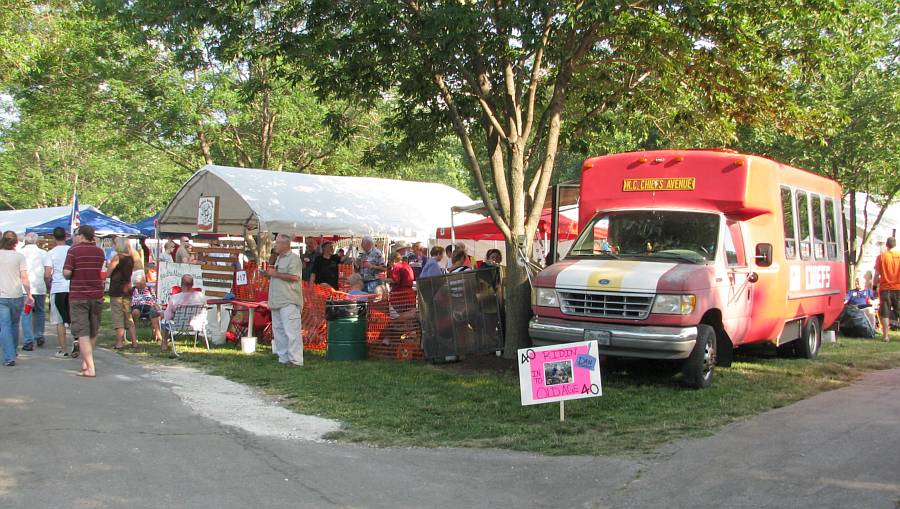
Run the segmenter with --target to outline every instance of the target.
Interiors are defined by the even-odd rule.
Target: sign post
[[[560,402],[560,422],[565,420],[565,400],[598,397],[602,395],[601,377],[598,360],[598,347],[597,340],[523,349],[518,350],[521,397],[521,405],[529,405],[554,402]]]

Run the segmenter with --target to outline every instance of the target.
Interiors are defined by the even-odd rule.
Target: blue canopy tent
[[[80,212],[80,224],[94,227],[96,235],[102,236],[113,235],[119,235],[136,236],[141,235],[141,231],[126,223],[105,215],[98,211],[94,210],[84,210]],[[68,230],[70,219],[70,214],[55,219],[26,229],[27,234],[32,232],[42,235],[51,234],[56,227],[61,227]]]
[[[157,227],[157,221],[159,217],[159,213],[131,225],[133,227],[139,230],[141,234],[146,237],[154,237],[156,233]]]

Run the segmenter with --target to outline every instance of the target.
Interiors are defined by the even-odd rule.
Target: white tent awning
[[[471,203],[471,198],[447,185],[365,177],[329,176],[207,165],[194,174],[184,185],[160,215],[160,230],[164,232],[196,232],[199,197],[219,196],[219,215],[217,233],[242,234],[245,229],[297,235],[343,235],[347,236],[382,235],[405,240],[422,240],[432,238],[436,229],[449,221],[451,206],[461,203]]]
[[[10,230],[15,232],[20,235],[23,235],[28,227],[33,227],[58,218],[71,213],[71,206],[62,206],[60,207],[54,207],[0,211],[0,232]],[[78,210],[98,210],[93,207],[88,205],[81,205]]]

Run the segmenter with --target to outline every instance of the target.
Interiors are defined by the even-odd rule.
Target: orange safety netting
[[[416,292],[412,290],[397,290],[390,292],[380,290],[364,299],[367,303],[367,340],[370,356],[403,360],[422,359],[421,330],[418,313]],[[322,351],[327,348],[327,322],[325,318],[325,307],[328,300],[349,300],[346,278],[352,273],[352,265],[340,265],[339,270],[339,281],[340,291],[323,284],[312,285],[308,282],[302,282],[302,288],[304,301],[301,316],[304,349]],[[269,279],[261,276],[255,262],[249,262],[244,266],[247,273],[247,285],[233,286],[236,299],[246,301],[264,301],[267,297]],[[235,310],[231,323],[246,328],[246,311]],[[263,337],[270,339],[271,327]],[[255,320],[254,329],[259,328]]]

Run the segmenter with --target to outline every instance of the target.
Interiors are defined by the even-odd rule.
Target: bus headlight
[[[559,307],[560,305],[558,295],[555,289],[537,287],[535,293],[535,303],[537,306],[550,307]]]
[[[672,295],[660,294],[655,298],[651,313],[661,314],[688,315],[693,312],[696,302],[696,296],[691,294],[689,295]]]

